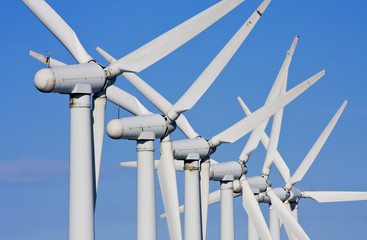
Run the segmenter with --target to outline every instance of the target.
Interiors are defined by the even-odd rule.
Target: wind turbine
[[[65,47],[77,61],[77,65],[60,66],[43,69],[37,72],[34,80],[37,88],[43,92],[52,92],[70,95],[70,178],[69,211],[69,239],[94,239],[94,215],[96,180],[95,174],[99,172],[99,165],[94,167],[94,154],[97,164],[100,160],[103,139],[105,111],[105,89],[114,83],[117,76],[124,72],[139,72],[153,64],[185,43],[215,22],[242,2],[244,0],[224,0],[176,27],[133,52],[106,67],[96,63],[92,57],[88,54],[69,25],[43,0],[21,0]],[[93,102],[94,106],[93,117],[94,126],[92,132],[92,117],[90,111],[91,101],[89,96],[94,93]]]
[[[199,189],[198,163],[199,160],[207,159],[216,149],[216,147],[223,143],[230,143],[237,140],[249,132],[259,124],[265,120],[278,110],[290,102],[304,91],[324,75],[326,71],[322,71],[300,84],[296,87],[280,97],[256,111],[256,113],[248,118],[245,118],[208,140],[201,137],[193,139],[173,141],[174,157],[176,159],[189,161],[187,165],[185,162],[185,182],[187,179],[186,187],[194,189],[193,191],[186,189],[185,194],[185,198],[190,203],[194,206],[191,206],[185,201],[186,208],[185,215],[191,216],[196,213],[195,219],[195,226],[200,226],[200,208],[197,204],[200,200],[199,193],[196,193]],[[154,99],[151,94],[152,88],[141,80],[134,78],[133,84],[141,92],[159,109],[164,113],[165,107],[168,105],[160,105],[160,102],[167,102],[161,95],[160,98],[163,101],[158,101],[157,92],[154,90]],[[132,83],[132,78],[128,80]],[[188,211],[191,207],[192,212]],[[189,224],[193,224],[191,221]]]
[[[338,201],[348,201],[367,200],[367,192],[302,192],[293,186],[302,179],[310,167],[326,141],[343,111],[348,101],[344,101],[344,102],[325,129],[291,178],[286,183],[285,187],[272,190],[268,188],[267,194],[270,199],[265,201],[272,203],[269,209],[270,227],[272,233],[273,239],[280,239],[280,234],[279,230],[280,222],[278,218],[279,216],[284,223],[283,218],[287,218],[291,215],[283,204],[279,204],[279,199],[287,203],[288,207],[292,209],[294,218],[298,221],[298,201],[302,198],[312,198],[317,201],[331,202]],[[307,235],[298,235],[296,239],[307,239]],[[244,109],[247,115],[252,113],[245,107]],[[290,236],[295,234],[289,233],[288,228],[287,232]],[[277,129],[276,132],[277,132],[281,129]],[[274,155],[270,157],[273,159]],[[272,129],[272,135],[273,133],[273,127]],[[275,210],[276,214],[273,213]],[[280,128],[279,126],[275,128]]]
[[[252,198],[253,192],[258,194],[265,191],[268,184],[263,178],[257,177],[246,179],[244,175],[246,174],[247,170],[245,163],[247,162],[248,158],[242,153],[239,158],[239,162],[227,162],[210,167],[210,174],[201,174],[201,186],[209,186],[209,178],[213,180],[221,182],[220,195],[218,195],[218,199],[223,197],[224,202],[221,201],[221,228],[221,239],[233,239],[234,226],[233,221],[233,200],[229,200],[233,197],[233,185],[237,185],[235,188],[235,192],[245,191],[246,193],[243,198],[244,206],[249,216],[249,229],[255,229],[253,230],[249,230],[249,238],[259,232],[263,239],[270,239],[270,234],[264,220],[259,217],[262,215],[254,196]],[[299,36],[296,36],[289,50],[282,66],[270,92],[266,103],[268,103],[280,95],[281,90],[285,92],[285,87],[290,61],[294,51]],[[266,120],[253,131],[249,140],[250,145],[256,129],[265,128],[268,120]],[[203,197],[208,201],[202,201],[202,207],[207,209],[208,203],[209,202],[208,193],[206,193],[206,197],[203,193]],[[205,214],[203,218],[203,226],[206,226],[206,211],[203,211]],[[243,152],[248,148],[249,144],[247,143]],[[255,187],[250,187],[249,180]],[[240,182],[238,179],[242,177]]]
[[[259,7],[252,16],[248,19],[217,56],[209,65],[190,88],[173,107],[163,101],[163,106],[171,108],[166,112],[164,118],[160,115],[147,115],[143,117],[134,117],[126,119],[112,120],[108,125],[107,132],[111,138],[118,139],[122,138],[143,141],[150,146],[145,148],[149,155],[143,155],[149,160],[143,160],[138,157],[138,215],[137,219],[138,223],[138,234],[143,234],[145,229],[147,232],[143,235],[150,236],[154,235],[154,231],[146,229],[155,229],[155,202],[151,200],[148,204],[144,199],[155,199],[154,190],[154,181],[153,146],[153,140],[156,138],[162,138],[161,145],[161,163],[158,171],[165,207],[168,214],[167,221],[169,226],[171,238],[179,239],[181,234],[179,218],[178,205],[177,188],[175,181],[175,170],[173,164],[172,146],[169,135],[176,127],[172,124],[180,117],[181,113],[190,109],[209,87],[237,50],[248,35],[270,2],[270,0],[265,0]],[[201,238],[201,226],[193,221],[194,217],[200,221],[200,208],[193,210],[192,218],[185,218],[185,238],[189,239],[196,238]],[[122,75],[130,81],[135,81],[141,84],[142,80],[134,74],[130,73],[125,73]],[[193,192],[189,187],[186,191],[189,199],[193,201],[201,199],[198,195],[190,196]],[[107,59],[114,63],[115,59],[100,48],[97,50]],[[199,135],[190,128],[190,130],[186,135],[190,138],[195,138]],[[151,90],[150,96],[158,95]],[[186,174],[192,174],[194,171],[185,171]],[[190,164],[198,163],[197,159]],[[147,168],[144,172],[143,168],[143,164]],[[134,133],[128,131],[134,128]],[[138,151],[141,152],[140,148],[138,143]],[[145,209],[144,213],[139,209]],[[188,176],[188,180],[193,179]],[[194,215],[199,212],[199,216]],[[141,222],[142,218],[146,222]],[[147,182],[151,184],[148,187]],[[189,183],[184,186],[190,186]]]

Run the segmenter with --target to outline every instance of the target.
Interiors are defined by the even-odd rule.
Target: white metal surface
[[[307,198],[311,198],[319,202],[337,202],[352,201],[356,201],[367,200],[367,192],[352,192],[332,191],[304,191],[306,192],[302,192],[302,197]]]
[[[221,240],[233,240],[235,239],[234,228],[234,220],[233,199],[233,182],[229,181],[227,182],[221,182],[220,186],[221,200]]]
[[[248,219],[248,240],[258,240],[260,239],[255,227],[254,226],[251,221],[249,217]]]
[[[193,161],[185,163],[185,184],[184,189],[185,193],[184,200],[185,204],[184,221],[184,240],[202,240],[201,214],[201,210],[200,206],[201,200],[200,200],[199,177],[199,161]]]
[[[69,240],[94,240],[94,207],[95,175],[93,171],[92,132],[90,105],[90,95],[71,95],[70,100],[70,167],[69,210]]]
[[[271,234],[272,240],[280,240],[280,221],[275,212],[272,205],[270,203],[269,206],[269,229]]]
[[[182,239],[181,227],[178,196],[176,174],[174,163],[172,148],[172,144],[169,135],[161,141],[161,157],[158,170],[157,172],[158,174],[161,191],[166,214],[167,214],[167,222],[170,238],[176,240]]]
[[[151,112],[146,109],[139,101],[136,97],[122,90],[115,86],[109,86],[106,90],[106,96],[109,101],[120,107],[133,114],[138,116],[143,115],[151,114]]]
[[[262,240],[271,240],[271,238],[269,230],[262,213],[257,201],[250,187],[246,178],[242,177],[241,181],[243,202],[242,203],[248,215],[249,220],[253,225]]]
[[[94,157],[95,177],[96,185],[96,193],[98,190],[99,176],[102,153],[104,133],[106,104],[106,97],[104,93],[102,96],[95,97],[94,95],[93,100],[93,107],[92,111],[93,127],[93,135]]]
[[[207,239],[206,238],[207,222],[208,209],[209,201],[209,190],[210,170],[210,160],[206,160],[201,163],[200,176],[200,185],[201,201],[202,221],[202,228],[203,240]]]
[[[138,163],[137,172],[137,235],[137,240],[154,240],[157,238],[156,227],[156,204],[155,193],[154,160],[154,140],[141,140],[137,142],[137,159]]]
[[[309,239],[310,239],[299,224],[298,223],[293,217],[290,211],[285,207],[283,203],[271,189],[267,190],[267,195],[270,197],[272,205],[277,215],[280,219],[286,226],[289,232],[295,236],[298,240]]]

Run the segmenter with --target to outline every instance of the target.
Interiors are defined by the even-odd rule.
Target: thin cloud
[[[12,160],[0,161],[0,184],[21,184],[30,183],[51,182],[59,181],[63,179],[68,175],[69,165],[67,161],[53,160],[46,160],[24,159],[18,160]]]

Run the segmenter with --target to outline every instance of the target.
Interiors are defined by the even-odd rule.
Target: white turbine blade
[[[264,106],[249,116],[243,119],[212,138],[210,141],[213,146],[217,146],[223,143],[230,143],[234,142],[255,128],[277,111],[292,101],[298,96],[311,86],[325,74],[325,71],[321,71],[292,89],[277,99]]]
[[[294,218],[291,213],[286,207],[284,204],[271,189],[268,189],[267,194],[270,198],[271,199],[271,203],[280,220],[287,226],[287,230],[299,240],[310,239],[299,224]]]
[[[279,152],[276,150],[274,159],[274,163],[277,169],[286,184],[289,181],[290,177],[290,171],[284,160],[281,156]],[[269,139],[269,138],[265,132],[266,131],[264,131],[261,136],[261,141],[266,150],[268,149]],[[244,111],[247,116],[251,115],[251,111],[250,110],[243,101],[240,97],[238,97],[238,101],[239,101]]]
[[[257,201],[246,178],[244,178],[240,180],[242,188],[243,207],[244,207],[248,215],[249,220],[251,220],[258,234],[262,240],[266,240],[267,239],[272,240],[269,230]]]
[[[326,127],[315,143],[293,175],[286,185],[286,188],[290,190],[297,182],[301,181],[304,176],[316,158],[336,124],[342,113],[347,103],[346,99],[332,119]]]
[[[134,73],[123,73],[122,75],[136,88],[154,105],[164,114],[166,114],[172,106],[172,104],[166,100],[166,99]],[[177,125],[183,133],[189,138],[195,138],[199,136],[191,126],[185,117],[181,114],[179,118],[175,121]]]
[[[176,172],[177,171],[184,171],[184,161],[182,160],[176,160],[175,158],[174,163]],[[121,162],[120,165],[122,167],[126,167],[137,168],[137,161],[131,161],[129,162]],[[157,169],[159,168],[159,164],[160,160],[156,160],[155,159],[154,164],[155,169]]]
[[[64,46],[79,63],[86,63],[94,60],[86,51],[80,42],[75,33],[65,21],[43,0],[22,0],[23,2],[33,13],[50,31]]]
[[[287,52],[285,60],[284,60],[280,70],[270,92],[265,103],[265,104],[269,103],[277,98],[280,94],[281,89],[285,89],[286,83],[287,82],[288,70],[299,38],[300,37],[296,36],[292,43],[291,47]],[[240,156],[239,160],[246,162],[251,154],[257,147],[269,120],[263,121],[263,123],[253,130]]]
[[[182,239],[180,219],[177,185],[176,174],[172,150],[172,144],[170,140],[163,140],[161,143],[161,159],[159,165],[158,172],[157,170],[163,200],[166,214],[167,214],[167,223],[169,231],[170,239]]]
[[[93,134],[94,152],[94,156],[96,184],[96,191],[97,193],[99,180],[100,164],[102,155],[103,141],[104,134],[105,120],[106,101],[106,97],[104,94],[101,96],[97,96],[99,97],[94,96],[93,99],[93,108],[92,112],[93,120]]]
[[[210,175],[209,177],[210,171],[210,160],[207,160],[201,164],[200,175],[200,182],[201,200],[202,220],[202,229],[203,239],[205,240],[206,238],[207,217],[208,212],[209,198],[209,185]]]
[[[167,115],[171,120],[175,120],[181,113],[191,109],[194,105],[202,96],[207,90],[218,76],[239,48],[247,37],[261,16],[262,13],[266,8],[270,2],[270,0],[265,0],[259,7],[242,26],[225,46],[191,86],[169,111]]]
[[[266,156],[262,170],[262,174],[266,176],[269,176],[271,166],[275,157],[275,152],[276,154],[279,139],[281,126],[283,111],[283,109],[280,109],[279,111],[275,113],[273,120],[271,133],[268,147],[267,151]]]
[[[140,78],[136,74],[130,73],[123,73],[123,76],[131,83],[140,91],[141,91],[143,95],[152,97],[147,97],[162,113],[166,113],[170,109],[172,105],[157,92],[147,84]],[[177,126],[178,126],[188,138],[195,138],[199,136],[193,129],[185,117],[186,116],[180,116],[176,121]],[[105,59],[111,63],[116,61],[116,59],[99,47],[96,47],[97,50]]]
[[[207,9],[167,32],[122,58],[113,63],[109,66],[109,70],[112,75],[116,76],[125,71],[135,72],[139,72],[153,64],[166,56],[187,42],[210,26],[244,1],[242,0],[224,0]]]
[[[276,112],[273,118],[272,128],[267,151],[266,156],[262,170],[262,175],[265,176],[269,176],[270,172],[270,169],[275,157],[277,150],[279,139],[280,133],[283,114],[283,108],[282,108],[277,112]],[[283,76],[284,80],[283,81],[283,85],[280,91],[280,95],[284,94],[286,92],[286,88],[288,73],[288,71],[286,71]]]
[[[96,50],[110,63],[112,63],[116,61],[117,60],[105,51],[99,47],[97,45]]]
[[[66,64],[54,59],[43,55],[36,52],[30,50],[29,52],[30,56],[31,56],[36,59],[48,66],[51,67],[67,66],[66,65]]]
[[[109,86],[106,90],[106,96],[109,101],[120,107],[133,114],[138,116],[143,115],[151,114],[139,101],[137,98],[130,94],[122,90],[117,87],[112,85],[113,86]]]
[[[307,198],[311,198],[319,202],[337,202],[354,201],[358,201],[367,200],[367,192],[363,192],[343,191],[306,191],[302,193],[302,197]]]

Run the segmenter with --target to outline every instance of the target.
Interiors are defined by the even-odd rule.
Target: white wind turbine
[[[265,191],[268,184],[262,177],[254,177],[246,179],[244,175],[247,171],[245,164],[249,157],[244,157],[244,153],[249,145],[253,144],[253,139],[256,134],[256,129],[265,128],[268,120],[266,120],[253,131],[249,140],[239,158],[239,162],[226,162],[210,167],[210,178],[208,174],[201,174],[201,180],[202,186],[209,186],[209,179],[221,182],[220,193],[216,195],[219,202],[219,198],[226,201],[221,203],[221,239],[233,239],[234,226],[233,219],[233,200],[231,200],[233,196],[233,189],[237,194],[242,191],[246,192],[243,198],[244,206],[249,216],[249,239],[252,236],[257,236],[258,231],[263,239],[270,239],[270,234],[264,220],[260,219],[261,213],[255,198],[249,198],[253,191],[258,194]],[[277,97],[281,91],[285,91],[285,87],[290,63],[298,39],[298,35],[294,40],[289,51],[287,51],[287,55],[270,92],[266,103],[268,103]],[[207,199],[202,206],[202,208],[207,208],[209,200],[208,193],[202,197]],[[203,225],[206,226],[206,213],[203,219]],[[241,181],[238,180],[242,176]],[[209,198],[213,200],[213,196]]]
[[[244,0],[224,0],[176,27],[133,52],[106,67],[96,63],[92,57],[87,53],[74,32],[58,14],[43,0],[21,0],[66,48],[79,64],[61,66],[55,61],[45,61],[54,67],[40,70],[35,77],[35,85],[40,91],[61,93],[70,95],[70,178],[69,211],[69,239],[94,239],[94,219],[93,215],[96,186],[96,174],[98,175],[102,148],[105,112],[105,91],[106,87],[113,84],[117,76],[124,72],[140,72],[176,49],[204,30],[242,2]],[[93,103],[93,131],[92,128],[90,108],[91,103],[90,96],[94,92]],[[94,170],[94,154],[97,163]]]
[[[180,222],[179,218],[177,189],[171,142],[168,135],[176,128],[173,124],[176,119],[179,125],[181,113],[190,109],[209,87],[226,65],[248,35],[270,2],[270,0],[265,0],[255,12],[245,23],[199,77],[193,85],[174,106],[164,101],[161,105],[166,113],[164,117],[160,115],[149,115],[142,117],[134,117],[112,121],[108,124],[107,131],[110,137],[117,139],[121,138],[141,141],[141,144],[149,145],[150,147],[140,148],[138,143],[138,181],[138,215],[137,219],[138,225],[138,234],[143,234],[146,229],[146,236],[150,236],[154,235],[155,223],[155,201],[144,201],[144,199],[155,199],[154,190],[154,183],[153,140],[156,138],[161,138],[161,163],[158,171],[164,204],[168,215],[167,220],[171,238],[176,239],[181,238]],[[185,234],[185,238],[192,238],[192,233],[197,237],[201,238],[201,231],[200,224],[191,224],[195,219],[185,218],[189,223],[185,224],[185,229],[189,234]],[[185,119],[182,125],[186,127],[183,132],[190,138],[195,138],[199,136],[191,127]],[[135,82],[138,84],[144,84],[140,78],[132,73],[125,73],[122,75],[131,82]],[[115,62],[114,58],[98,47],[97,49],[109,62]],[[158,100],[156,92],[150,89],[151,93],[152,99]],[[134,133],[128,130],[134,128]],[[145,149],[145,154],[139,149]],[[139,209],[145,209],[144,212]]]
[[[348,101],[345,101],[339,109],[318,139],[294,174],[287,180],[284,188],[275,188],[273,191],[269,188],[263,201],[271,203],[269,210],[270,231],[271,231],[273,239],[280,239],[280,234],[279,229],[280,223],[279,218],[284,222],[288,220],[291,215],[298,221],[298,201],[302,198],[311,198],[320,202],[329,202],[352,201],[367,200],[367,192],[334,192],[330,191],[308,192],[302,192],[293,186],[301,180],[308,170],[326,141],[331,132],[343,111]],[[307,235],[296,225],[291,228],[298,228],[295,234],[286,224],[287,235],[288,234],[290,238],[304,239],[308,239]],[[280,127],[280,123],[272,128],[271,136],[275,133],[276,137],[270,137],[270,142],[273,139],[278,142]],[[270,155],[270,159],[274,159],[280,156],[276,150]],[[242,105],[247,115],[252,114],[243,102]],[[268,168],[271,166],[271,160],[270,164],[263,164]],[[271,143],[269,143],[269,149],[266,143],[264,146],[269,150]],[[285,171],[289,171],[288,167],[285,165]],[[269,173],[270,169],[266,169],[265,172]],[[282,202],[286,202],[285,207]],[[290,212],[292,209],[292,215]]]
[[[173,142],[174,156],[175,159],[186,160],[185,167],[185,201],[186,207],[185,216],[185,228],[194,229],[200,229],[200,203],[199,188],[198,161],[208,159],[215,150],[218,145],[225,142],[230,143],[239,139],[269,117],[279,109],[283,107],[295,98],[324,75],[326,71],[322,71],[302,83],[276,100],[266,105],[257,111],[256,116],[254,114],[249,118],[245,118],[226,130],[215,136],[209,141],[200,137],[194,139],[182,140]],[[167,101],[148,85],[139,78],[134,77],[128,80],[141,92],[162,112],[167,116],[167,112],[171,105]],[[187,218],[193,221],[187,222],[190,226],[186,225]],[[200,236],[200,232],[196,232],[196,236]],[[188,189],[195,189],[193,191]]]

